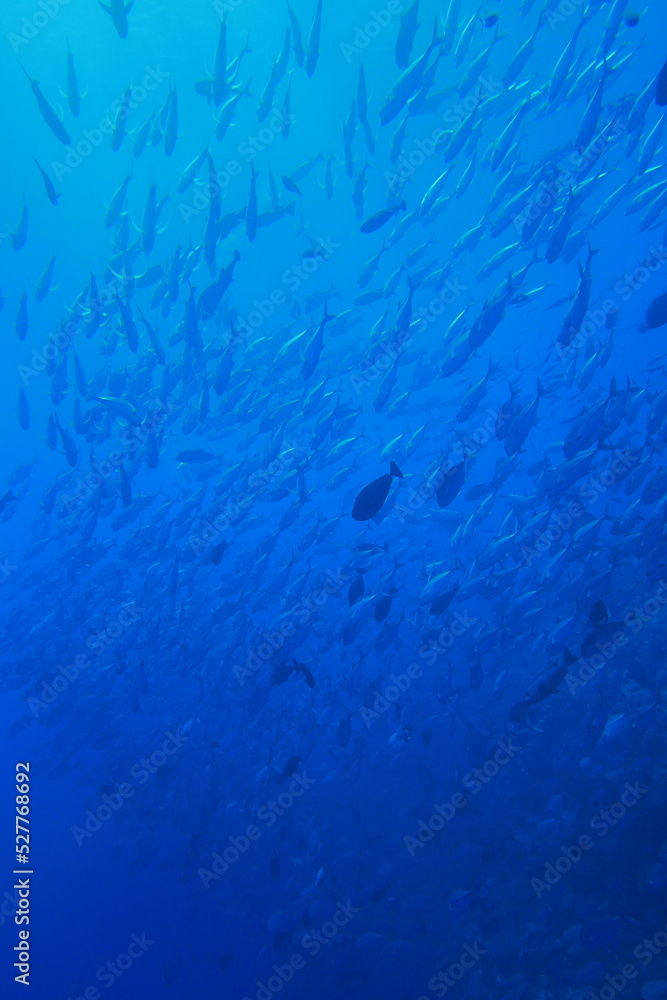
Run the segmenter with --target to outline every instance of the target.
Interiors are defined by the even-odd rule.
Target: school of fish
[[[99,850],[94,817],[140,760],[173,738],[163,764],[110,819],[122,870],[151,872],[191,908],[191,933],[160,965],[155,988],[166,996],[430,998],[614,998],[621,977],[642,1000],[667,999],[667,966],[656,936],[667,922],[667,662],[665,658],[667,459],[667,134],[667,11],[652,1],[641,11],[625,0],[401,0],[366,9],[314,0],[267,6],[270,48],[255,47],[257,5],[246,0],[197,6],[206,30],[178,73],[137,50],[147,26],[145,4],[113,0],[90,13],[126,82],[100,130],[98,204],[84,204],[78,185],[94,159],[78,138],[98,81],[80,79],[78,46],[63,36],[58,85],[26,45],[16,47],[15,83],[34,113],[23,134],[33,193],[14,203],[0,250],[6,269],[24,268],[24,281],[0,279],[2,320],[17,383],[6,431],[24,456],[1,488],[4,693],[23,705],[4,727],[16,758],[29,746],[36,781],[77,779],[79,812],[61,817],[78,852]],[[49,244],[33,222],[47,211],[84,217],[91,245]],[[235,946],[212,943],[194,963],[197,914],[205,909],[236,936]],[[81,961],[72,970],[81,992],[90,974]]]

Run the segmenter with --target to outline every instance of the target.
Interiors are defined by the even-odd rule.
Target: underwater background
[[[29,989],[38,1000],[343,998],[667,998],[667,670],[665,661],[667,448],[667,187],[665,138],[667,9],[659,1],[529,0],[347,3],[252,0],[204,2],[9,0],[0,10],[3,151],[0,224],[3,425],[0,495],[0,594],[2,598],[0,936],[2,997]]]

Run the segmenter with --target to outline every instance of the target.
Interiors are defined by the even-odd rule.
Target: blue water
[[[2,437],[0,584],[3,603],[0,926],[2,997],[29,991],[40,1000],[171,998],[578,998],[667,997],[667,879],[665,681],[667,366],[667,248],[663,116],[667,96],[664,7],[592,0],[349,4],[239,0],[173,5],[137,0],[127,14],[79,1],[8,2],[0,12],[3,152],[0,227],[5,432]]]

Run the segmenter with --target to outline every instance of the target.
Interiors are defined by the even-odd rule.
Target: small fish
[[[65,145],[71,145],[71,139],[61,120],[44,96],[39,85],[38,81],[31,77],[24,68],[21,63],[18,64],[29,81],[32,92],[36,100],[43,119],[56,137]]]
[[[73,56],[68,43],[67,70],[67,79],[66,86],[68,103],[71,114],[75,117],[78,117],[80,110],[80,98],[76,73]]]
[[[598,745],[602,746],[611,742],[624,732],[627,721],[627,717],[626,713],[619,713],[609,718],[598,741]]]
[[[284,187],[291,193],[301,196],[303,194],[299,188],[289,176],[283,175],[281,179]]]
[[[113,124],[111,146],[112,151],[117,152],[120,148],[126,133],[126,125],[129,112],[131,97],[131,88],[127,87],[120,102]]]
[[[35,299],[38,304],[43,301],[51,289],[51,284],[55,262],[55,257],[52,257],[46,267],[36,288]]]
[[[301,674],[309,688],[314,689],[315,687],[315,680],[313,675],[309,668],[304,664],[298,662],[294,659],[292,663],[294,671]]]
[[[19,424],[23,430],[28,430],[30,425],[30,415],[28,403],[25,391],[22,387],[19,392],[19,399],[18,410]]]
[[[25,244],[27,239],[28,217],[28,211],[26,203],[24,198],[21,218],[17,227],[11,234],[12,249],[17,250],[21,249]]]
[[[400,203],[392,208],[387,208],[376,213],[368,218],[360,227],[360,231],[367,234],[377,231],[393,218],[396,213],[400,211],[405,211],[407,207],[404,198]]]
[[[222,542],[213,547],[211,551],[211,563],[216,566],[220,564],[222,560],[226,546],[226,543]]]
[[[656,329],[667,324],[667,293],[659,296],[652,301],[648,307],[645,316],[645,320],[636,328],[641,332]]]
[[[202,464],[213,460],[218,457],[202,449],[193,449],[180,452],[175,456],[177,462],[185,464]]]
[[[42,176],[47,196],[50,202],[57,207],[58,201],[62,194],[56,193],[55,186],[46,172],[41,166],[37,160],[33,158],[34,161]]]
[[[164,137],[165,141],[165,154],[168,158],[173,153],[178,136],[178,100],[175,88],[170,94],[169,109]]]
[[[597,627],[608,619],[608,614],[604,600],[601,599],[594,604],[589,616],[591,623],[594,627]]]
[[[443,614],[449,607],[459,589],[459,587],[456,583],[451,589],[441,594],[432,601],[429,608],[429,615],[436,616]]]
[[[362,572],[359,572],[351,584],[348,591],[348,603],[351,607],[364,597],[365,590],[365,586]]]
[[[306,73],[309,79],[313,76],[318,60],[321,29],[322,12],[323,0],[317,0],[317,5],[313,23],[306,48],[305,63]]]
[[[135,0],[129,0],[126,6],[123,0],[111,0],[108,5],[99,0],[99,4],[111,17],[115,28],[120,38],[123,39],[127,37],[129,27],[128,22],[128,16]]]
[[[384,621],[390,613],[393,600],[393,595],[398,591],[394,588],[392,588],[389,594],[385,595],[378,600],[374,607],[374,619],[378,622]]]
[[[252,169],[250,190],[248,201],[246,216],[246,234],[249,241],[253,242],[256,236],[258,221],[258,215],[256,189],[256,173],[253,160],[251,164]]]
[[[301,27],[291,7],[288,2],[287,6],[291,27],[292,42],[296,63],[300,69],[303,65],[305,57],[305,52],[303,47]]]

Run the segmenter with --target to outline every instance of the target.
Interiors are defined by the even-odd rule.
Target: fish
[[[305,66],[307,77],[311,78],[314,74],[318,62],[321,30],[323,0],[317,0],[316,9],[305,52]]]
[[[104,3],[103,0],[98,0],[99,5],[111,16],[114,27],[119,37],[123,39],[127,37],[129,28],[128,20],[128,16],[134,4],[134,0],[128,0],[127,4],[124,0],[110,0],[109,4]]]
[[[27,205],[24,198],[23,204],[21,218],[17,227],[11,234],[11,239],[12,249],[16,251],[22,249],[25,245],[27,240],[28,222],[28,212]]]
[[[654,298],[647,308],[644,320],[637,328],[640,332],[646,332],[650,330],[657,329],[667,324],[667,292]]]
[[[418,21],[419,11],[419,0],[414,0],[405,12],[401,14],[399,29],[395,46],[395,60],[398,67],[404,69],[408,66],[414,41],[419,25]]]
[[[291,178],[290,178],[285,175],[281,177],[282,183],[286,190],[299,196],[303,195],[301,191]]]
[[[62,143],[67,146],[71,146],[71,139],[63,123],[43,94],[38,81],[30,76],[19,61],[19,66],[29,81],[31,90],[36,101],[41,115],[43,119],[55,137]]]
[[[26,394],[23,386],[19,391],[18,416],[19,420],[19,424],[24,431],[29,430],[30,424],[30,412]]]
[[[126,132],[127,120],[129,113],[132,92],[130,87],[127,87],[122,96],[112,127],[112,138],[111,145],[112,151],[116,152],[121,148]]]
[[[253,242],[256,235],[258,223],[258,217],[256,187],[256,174],[253,160],[251,166],[252,170],[250,190],[248,201],[246,216],[246,234],[249,241]]]
[[[189,449],[179,452],[175,457],[177,462],[185,464],[200,464],[210,462],[218,457],[203,449]]]
[[[355,499],[352,511],[352,517],[359,522],[369,520],[379,513],[387,498],[393,478],[404,478],[403,474],[393,460],[390,464],[390,472],[375,480],[362,489]]]
[[[61,193],[57,193],[54,185],[47,173],[41,166],[37,160],[33,158],[34,161],[42,177],[48,200],[57,208],[58,200],[61,197]]]
[[[68,43],[66,90],[69,109],[73,117],[79,117],[81,98],[79,92],[77,76],[73,56]]]
[[[50,291],[55,263],[55,257],[52,256],[43,273],[36,288],[35,297],[35,301],[38,303],[42,302]]]
[[[655,100],[658,107],[663,107],[667,106],[667,59],[658,75],[656,82]]]
[[[178,99],[176,90],[174,88],[170,93],[169,107],[165,132],[164,136],[165,142],[165,156],[171,156],[175,148],[178,137]]]
[[[374,232],[386,225],[399,211],[405,211],[407,207],[405,200],[403,198],[396,206],[379,211],[366,219],[360,227],[360,231],[366,234]]]
[[[30,77],[8,63],[2,294],[9,407],[0,500],[0,582],[4,660],[0,683],[12,760],[30,764],[37,804],[49,778],[51,816],[97,864],[87,867],[86,905],[68,913],[82,969],[115,968],[153,995],[158,981],[190,995],[269,996],[304,957],[303,990],[321,974],[325,996],[437,996],[467,968],[459,993],[479,996],[597,997],[641,939],[656,934],[667,856],[660,837],[667,589],[667,354],[662,343],[667,192],[662,170],[666,121],[657,100],[664,14],[617,0],[369,5],[214,2],[204,11],[105,1],[112,23],[95,12],[84,40],[48,0],[7,21],[8,40]],[[142,876],[141,923],[131,928],[105,903],[104,866],[121,888]],[[51,992],[79,997],[87,987],[55,964]],[[101,956],[84,922],[104,926],[115,951]],[[124,971],[139,941],[159,958]],[[172,903],[169,934],[156,900]]]

